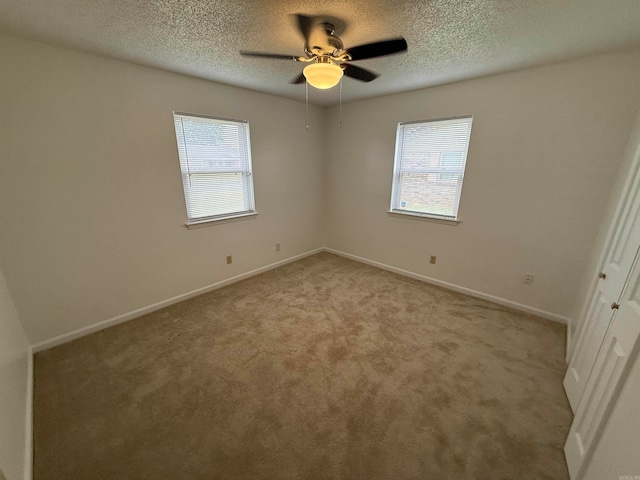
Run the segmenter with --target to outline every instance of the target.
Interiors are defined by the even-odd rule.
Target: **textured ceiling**
[[[402,36],[406,38],[409,48],[408,53],[354,63],[381,75],[369,84],[346,78],[343,84],[343,102],[419,88],[629,47],[640,46],[640,0],[280,0],[0,0],[0,32],[63,46],[304,101],[305,86],[288,84],[301,72],[304,64],[286,60],[241,57],[238,52],[244,50],[302,55],[303,41],[296,28],[293,14],[318,15],[332,20],[346,47]],[[310,102],[329,106],[338,102],[338,88],[322,91],[309,88]]]

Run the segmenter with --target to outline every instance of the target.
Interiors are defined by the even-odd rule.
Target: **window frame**
[[[186,226],[191,229],[209,225],[226,220],[242,219],[244,217],[252,217],[258,215],[255,205],[255,189],[253,181],[253,173],[249,121],[192,113],[173,111],[173,122],[176,138],[176,144],[178,153],[187,219]],[[181,145],[180,136],[177,129],[177,119],[180,117],[195,120],[202,119],[204,124],[208,120],[225,125],[242,126],[244,132],[246,149],[243,153],[246,169],[232,170],[228,168],[222,169],[211,168],[210,170],[203,169],[196,174],[190,172],[186,140],[184,140],[184,129],[182,133],[183,143]],[[225,213],[199,216],[192,217],[190,212],[194,207],[192,200],[190,182],[191,176],[200,174],[205,175],[217,173],[233,173],[242,175],[242,192],[244,203],[250,208],[246,209],[230,211]],[[183,158],[183,147],[186,151]],[[187,168],[183,168],[185,164]]]
[[[391,214],[452,224],[459,224],[459,208],[463,185],[473,122],[473,115],[459,116],[397,123],[396,140],[394,154],[394,159],[390,208],[387,213]],[[403,162],[401,158],[404,139],[404,127],[409,125],[441,123],[461,120],[469,120],[469,133],[464,152],[463,161],[460,169],[453,171],[451,169],[443,168],[441,163],[439,167],[425,167],[421,169],[412,169],[411,173],[440,174],[460,174],[459,188],[456,189],[454,200],[453,215],[447,215],[435,213],[422,212],[400,208],[400,190],[400,177],[403,171],[401,167]],[[442,162],[442,156],[439,161]],[[443,156],[446,152],[441,153]]]

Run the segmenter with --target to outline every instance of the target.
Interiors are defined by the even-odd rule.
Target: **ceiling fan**
[[[284,55],[251,51],[240,51],[241,55],[246,56],[280,59],[286,59],[308,63],[301,74],[293,80],[291,84],[300,84],[306,81],[315,88],[324,89],[332,88],[339,82],[343,75],[365,82],[369,82],[377,78],[378,74],[347,62],[357,61],[399,53],[407,50],[406,40],[402,37],[360,45],[345,50],[342,40],[335,35],[335,28],[333,24],[323,21],[319,18],[296,14],[298,28],[305,40],[304,49],[305,56]]]

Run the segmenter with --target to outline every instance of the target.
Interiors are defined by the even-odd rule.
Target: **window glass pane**
[[[455,207],[454,203],[459,180],[461,178],[459,174],[417,173],[406,172],[401,175],[400,186],[401,209],[414,212],[423,213],[429,213],[437,215],[454,216],[455,212]]]
[[[462,169],[464,161],[464,151],[448,151],[442,153],[440,166],[443,168],[448,169],[458,170]]]
[[[189,194],[191,199],[188,209],[190,218],[198,218],[228,214],[230,212],[242,212],[248,210],[245,200],[242,173],[215,173],[191,174],[189,185]]]
[[[255,211],[254,201],[248,124],[244,122],[186,115],[173,113],[186,203],[189,221],[194,222],[251,212]]]
[[[440,120],[398,125],[394,169],[394,180],[391,207],[392,211],[403,211],[409,213],[424,214],[449,218],[457,218],[458,207],[460,198],[472,121],[471,117],[458,119]]]

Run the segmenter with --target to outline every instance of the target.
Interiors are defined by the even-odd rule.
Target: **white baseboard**
[[[29,346],[28,351],[27,389],[26,396],[25,434],[25,448],[24,453],[25,457],[24,462],[24,480],[32,480],[33,458],[33,404],[34,354],[33,347]]]
[[[406,270],[354,255],[330,248],[325,247],[324,251],[338,255],[363,263],[415,279],[474,297],[486,300],[524,312],[531,314],[559,323],[567,325],[569,320],[566,317],[522,304],[506,299],[440,280]]]
[[[265,266],[215,283],[126,313],[55,337],[32,345],[32,353],[36,353],[68,342],[103,329],[122,323],[171,305],[214,290],[293,262],[314,254],[324,251],[367,264],[389,271],[461,293],[486,300],[563,324],[568,324],[568,318],[559,315],[489,294],[439,280],[399,268],[330,248],[318,248]]]
[[[101,330],[147,314],[174,304],[191,298],[223,287],[301,259],[325,251],[322,247],[259,268],[200,288],[132,311],[55,337],[35,344],[31,347],[35,353],[60,345]]]

